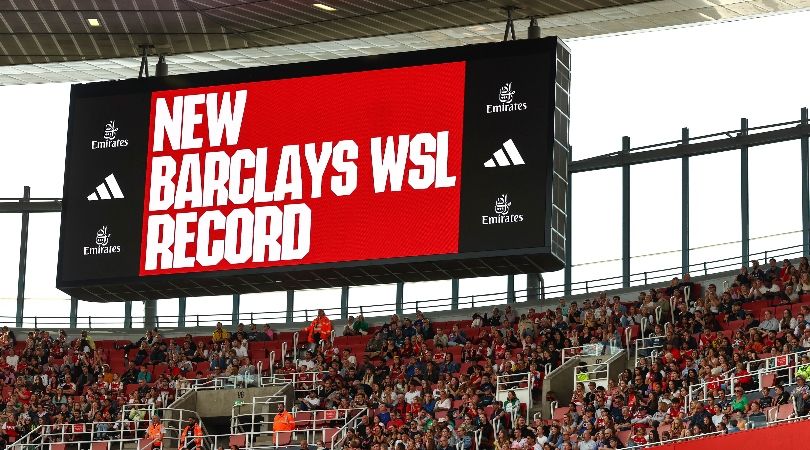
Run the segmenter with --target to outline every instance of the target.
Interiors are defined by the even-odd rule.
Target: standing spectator
[[[310,349],[311,351],[316,349],[321,340],[325,340],[329,339],[333,329],[331,321],[325,314],[324,309],[319,309],[316,317],[305,330],[307,333],[307,339],[310,344]]]
[[[5,362],[16,371],[19,361],[19,356],[15,354],[14,348],[12,347],[8,349],[8,354],[5,358]]]

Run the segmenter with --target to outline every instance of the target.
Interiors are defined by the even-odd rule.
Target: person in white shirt
[[[312,410],[317,409],[320,405],[320,399],[314,390],[309,392],[307,396],[303,398],[301,402],[302,410]]]
[[[235,351],[238,358],[247,358],[248,356],[248,344],[247,340],[242,340],[239,345],[235,346]]]
[[[415,399],[421,397],[421,391],[417,385],[411,384],[409,387],[409,391],[405,393],[404,397],[407,404],[412,404]]]
[[[9,349],[8,354],[5,359],[6,363],[7,364],[12,367],[13,367],[15,371],[19,362],[19,356],[16,355],[13,348]]]
[[[434,409],[439,411],[444,410],[446,411],[451,409],[452,405],[452,399],[448,396],[446,391],[439,391],[439,397],[435,405]]]
[[[315,366],[315,362],[312,358],[312,353],[308,351],[305,354],[305,355],[304,359],[298,361],[298,365],[301,366],[305,366],[307,371],[311,371]]]
[[[578,450],[597,450],[598,444],[592,439],[589,431],[584,431],[582,437],[578,443]]]

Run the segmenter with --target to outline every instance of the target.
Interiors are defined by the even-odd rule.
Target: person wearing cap
[[[159,416],[153,414],[150,425],[146,428],[145,437],[151,441],[150,444],[152,449],[157,449],[161,448],[163,439],[165,434],[165,430],[162,424]]]
[[[179,450],[202,450],[202,438],[203,434],[202,429],[195,417],[190,417],[188,420],[188,424],[182,429],[179,441]]]
[[[284,431],[290,431],[294,430],[296,425],[294,416],[286,410],[285,406],[282,402],[277,405],[277,413],[273,420],[273,432]]]

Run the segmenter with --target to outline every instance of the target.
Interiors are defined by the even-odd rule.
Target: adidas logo
[[[88,201],[106,200],[113,199],[121,199],[125,198],[113,174],[110,174],[105,178],[103,183],[97,186],[94,192],[87,196]]]
[[[503,148],[496,151],[491,158],[484,163],[484,167],[491,168],[493,167],[514,166],[526,164],[515,145],[513,141],[510,139],[503,143]]]

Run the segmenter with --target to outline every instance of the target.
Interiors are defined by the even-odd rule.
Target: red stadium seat
[[[285,446],[290,444],[292,439],[292,432],[286,431],[282,431],[280,432],[275,432],[275,436],[276,446]]]
[[[308,411],[295,412],[296,429],[302,429],[313,428],[313,413]]]
[[[631,434],[631,430],[623,430],[618,432],[617,431],[616,436],[623,445],[627,446]]]
[[[232,446],[236,445],[237,447],[242,448],[245,446],[246,440],[246,435],[242,434],[239,434],[235,435],[231,435],[229,439],[229,445]]]
[[[331,448],[331,443],[332,439],[337,433],[339,429],[337,428],[325,428],[323,432],[323,440],[324,444],[327,448]]]
[[[108,450],[109,446],[109,442],[93,442],[91,446],[91,450]]]
[[[789,418],[793,415],[794,411],[794,407],[792,402],[784,405],[778,406],[776,417],[777,420],[781,420]]]

